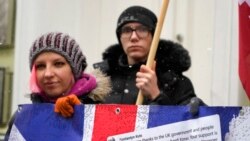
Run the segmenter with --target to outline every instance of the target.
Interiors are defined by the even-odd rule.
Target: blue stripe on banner
[[[149,128],[158,126],[171,123],[177,122],[185,120],[191,119],[192,116],[191,115],[188,111],[188,107],[186,106],[150,106],[149,114],[148,127]]]
[[[194,118],[189,111],[189,106],[150,106],[148,124],[148,128],[164,125],[168,124],[187,120],[202,117],[218,114],[220,118],[221,126],[222,141],[223,139],[224,141],[225,134],[230,131],[229,130],[229,124],[231,120],[235,117],[237,117],[241,109],[241,107],[215,107],[201,106],[199,110],[199,113]]]
[[[83,122],[84,110],[84,106],[75,106],[76,110],[75,111],[75,116],[72,117],[74,118],[65,118],[57,114],[53,111],[54,107],[54,105],[50,104],[33,104],[32,106],[28,105],[20,105],[18,112],[16,116],[15,124],[18,129],[22,135],[25,139],[25,140],[30,141],[36,140],[37,141],[57,141],[55,140],[66,141],[72,140],[77,141],[82,141],[83,131]]]

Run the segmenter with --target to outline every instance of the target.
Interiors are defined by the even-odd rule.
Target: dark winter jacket
[[[196,97],[192,83],[187,77],[182,74],[184,71],[188,70],[191,65],[191,60],[188,51],[181,46],[180,44],[172,42],[173,41],[160,40],[155,59],[156,61],[156,71],[158,79],[158,85],[160,89],[160,96],[153,101],[151,101],[145,98],[143,104],[148,104],[171,105],[185,105],[189,103],[191,98]],[[94,64],[94,68],[99,68],[111,77],[112,87],[112,92],[106,98],[104,103],[135,104],[137,97],[138,93],[138,89],[135,84],[136,73],[137,73],[140,67],[144,62],[130,66],[128,65],[127,61],[126,56],[122,48],[119,44],[115,44],[106,49],[106,50],[103,54],[103,62],[98,63]]]

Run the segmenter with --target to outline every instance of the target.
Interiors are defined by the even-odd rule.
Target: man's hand
[[[74,111],[74,105],[80,105],[81,103],[79,99],[73,94],[69,95],[64,97],[58,98],[55,104],[55,109],[53,110],[57,113],[61,114],[62,116],[68,118],[66,117],[71,117],[73,115]]]
[[[157,78],[155,71],[156,63],[154,62],[152,69],[144,65],[142,65],[139,72],[137,72],[136,77],[136,86],[141,90],[143,95],[147,97],[151,100],[153,100],[160,95],[160,91],[158,87]]]

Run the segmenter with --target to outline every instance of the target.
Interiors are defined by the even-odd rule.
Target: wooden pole
[[[158,46],[159,41],[162,28],[164,21],[164,20],[168,6],[169,2],[169,0],[163,0],[163,2],[161,8],[160,16],[159,16],[155,31],[153,39],[151,45],[149,53],[147,60],[146,66],[152,68],[154,61],[155,56]],[[143,102],[143,96],[141,90],[140,90],[138,94],[137,101],[136,100],[136,105],[141,105]]]

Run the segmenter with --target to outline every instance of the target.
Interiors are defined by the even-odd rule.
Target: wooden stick
[[[158,19],[157,26],[156,24],[156,29],[154,35],[151,45],[149,53],[147,60],[146,66],[152,68],[154,62],[155,56],[158,46],[160,36],[162,28],[164,21],[164,20],[168,6],[169,2],[169,0],[163,0],[162,6],[161,9],[160,15]],[[138,94],[137,101],[136,100],[136,105],[141,105],[143,102],[143,96],[141,90],[140,90]]]

